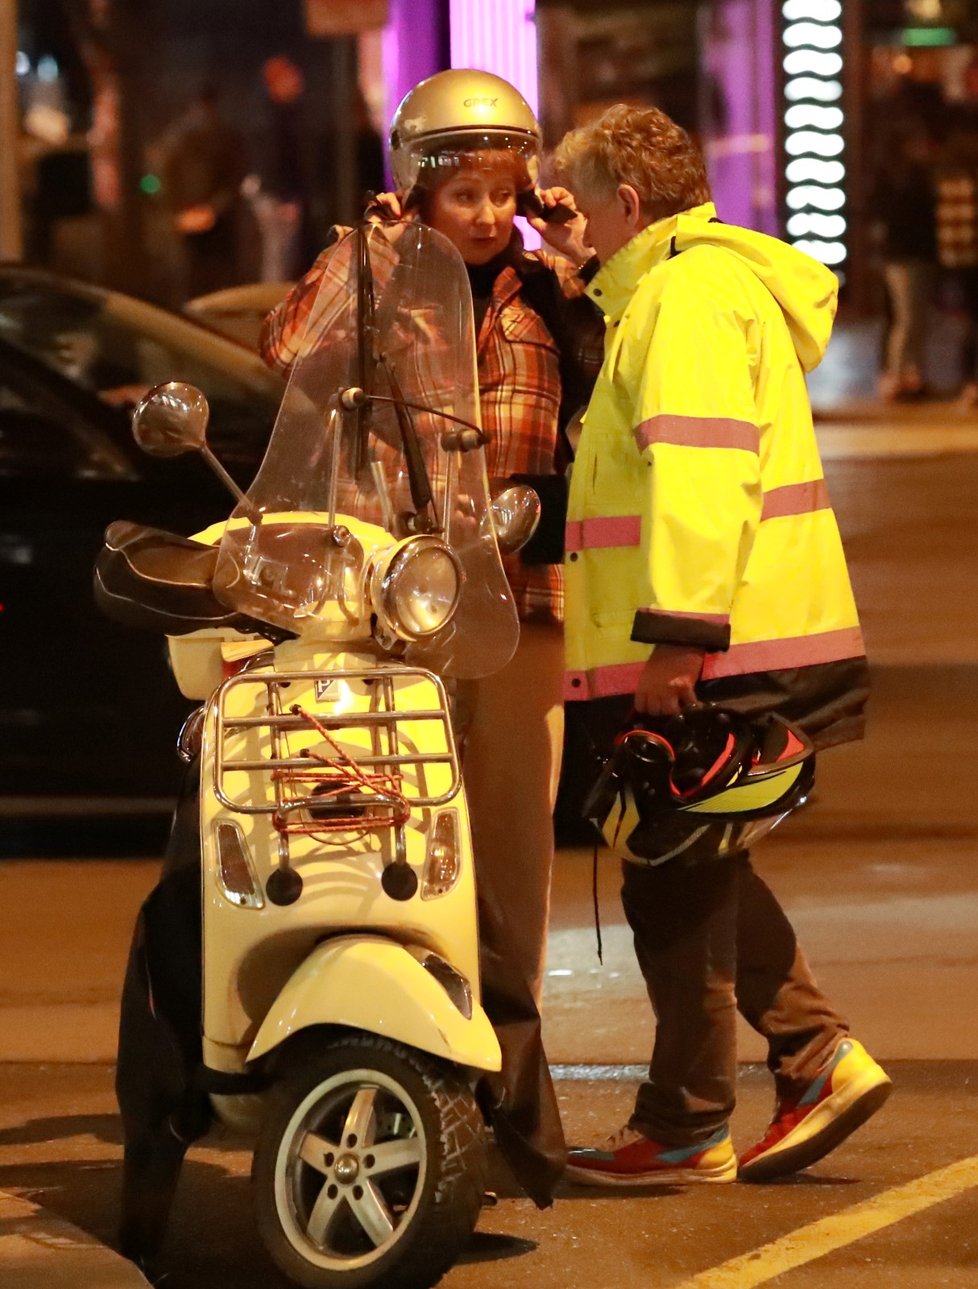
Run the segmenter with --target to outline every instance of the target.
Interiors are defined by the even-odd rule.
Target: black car
[[[155,461],[141,454],[130,436],[130,408],[149,387],[169,379],[192,382],[206,393],[211,406],[210,445],[241,485],[248,485],[263,454],[285,384],[254,353],[189,319],[136,299],[18,266],[0,266],[0,808],[6,816],[61,811],[100,813],[170,804],[181,772],[173,741],[191,705],[181,698],[167,669],[165,641],[148,633],[127,630],[99,615],[92,599],[92,569],[107,524],[121,518],[152,524],[188,535],[229,514],[234,502],[197,456]]]

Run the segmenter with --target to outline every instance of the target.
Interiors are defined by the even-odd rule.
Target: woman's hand
[[[383,192],[375,195],[367,208],[367,218],[376,218],[382,222],[397,221],[410,217],[404,214],[404,203],[403,194],[392,192]]]
[[[553,222],[534,216],[527,216],[527,221],[541,236],[546,243],[568,258],[580,269],[593,255],[593,249],[585,242],[586,219],[577,209],[573,195],[567,188],[557,186],[536,191],[543,206],[550,208],[562,206],[574,211],[574,217],[564,222]]]

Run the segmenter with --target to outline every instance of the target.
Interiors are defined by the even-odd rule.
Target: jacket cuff
[[[587,286],[594,279],[601,266],[599,258],[595,253],[582,265],[576,271],[578,276]]]
[[[673,613],[644,609],[635,612],[630,639],[634,642],[650,644],[676,644],[700,648],[710,652],[725,652],[730,646],[730,624],[726,615],[705,615]]]

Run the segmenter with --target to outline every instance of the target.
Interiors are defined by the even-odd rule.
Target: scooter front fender
[[[466,1016],[436,977],[421,964],[428,951],[418,947],[409,947],[382,936],[341,936],[318,945],[289,978],[262,1023],[248,1053],[249,1062],[265,1055],[299,1030],[315,1025],[339,1025],[382,1035],[459,1064],[479,1070],[499,1071],[502,1057],[497,1038],[481,1004],[472,999],[471,1016]]]

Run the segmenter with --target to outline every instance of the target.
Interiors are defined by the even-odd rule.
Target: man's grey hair
[[[586,204],[586,199],[611,200],[621,184],[632,186],[640,196],[643,214],[654,221],[711,200],[710,186],[702,153],[688,134],[661,110],[620,104],[607,109],[597,120],[566,134],[555,150],[551,161],[559,179]]]

